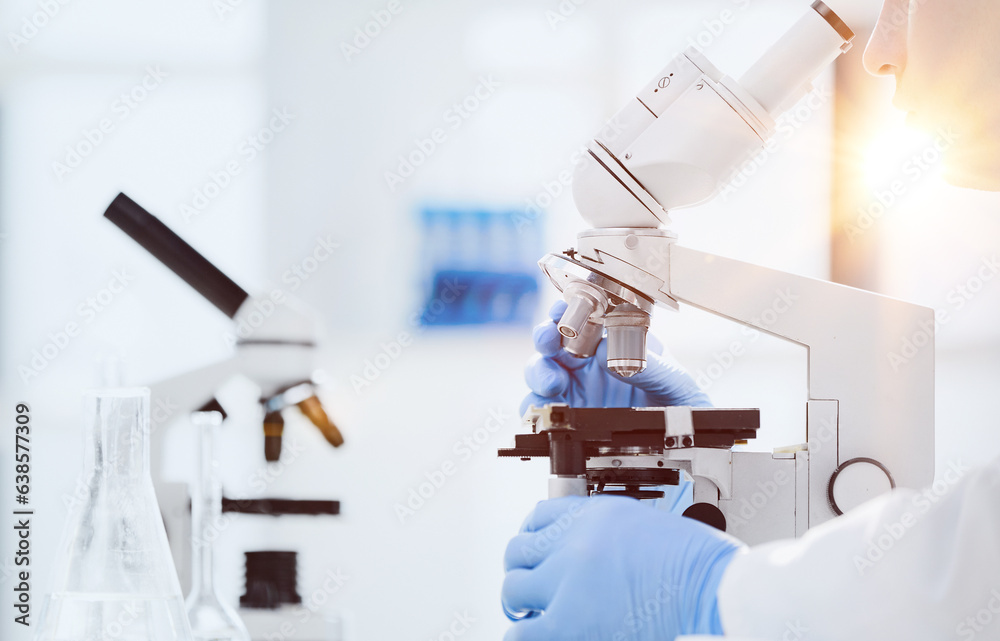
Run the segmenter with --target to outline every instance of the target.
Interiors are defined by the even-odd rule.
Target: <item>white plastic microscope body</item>
[[[281,390],[295,383],[312,380],[316,370],[318,319],[313,313],[285,294],[278,297],[272,294],[246,298],[233,319],[233,331],[224,338],[235,346],[232,355],[222,360],[149,385],[153,412],[151,450],[155,453],[151,461],[151,473],[182,588],[186,593],[190,583],[190,498],[188,484],[164,479],[162,454],[168,426],[176,420],[184,420],[216,394],[218,390],[235,378],[249,379],[259,391],[259,398],[271,398]]]
[[[583,217],[593,228],[580,234],[575,251],[548,255],[539,264],[573,306],[581,290],[593,293],[581,299],[575,320],[565,317],[559,327],[568,340],[582,333],[582,317],[599,323],[610,308],[626,302],[648,313],[657,304],[677,310],[683,302],[808,348],[807,443],[770,453],[678,447],[652,463],[644,456],[618,458],[627,466],[665,465],[685,470],[695,478],[695,500],[718,506],[727,519],[729,532],[751,544],[801,535],[807,530],[895,486],[922,487],[934,480],[934,363],[932,310],[841,285],[785,273],[682,247],[668,229],[667,211],[701,203],[713,197],[741,163],[765,144],[779,115],[806,94],[817,75],[850,46],[852,32],[820,1],[738,82],[726,77],[694,49],[677,57],[614,118],[616,135],[592,140],[588,159],[575,174],[573,195]],[[925,335],[929,343],[901,362],[894,358],[905,338]],[[791,301],[784,313],[763,323],[761,315],[780,295]],[[690,409],[671,408],[678,436],[690,428]],[[757,500],[762,487],[770,488],[765,501]],[[597,468],[612,462],[594,459],[589,464]]]
[[[163,445],[166,429],[174,420],[186,419],[195,411],[215,411],[226,414],[215,398],[220,388],[234,378],[241,377],[255,383],[257,396],[250,403],[259,403],[262,409],[265,459],[272,462],[279,460],[284,422],[281,411],[294,404],[319,429],[330,444],[337,447],[344,442],[340,432],[327,415],[316,393],[313,380],[319,328],[318,318],[283,290],[273,290],[262,296],[252,297],[161,221],[124,193],[119,193],[105,211],[104,216],[232,320],[234,330],[222,338],[234,350],[230,356],[217,362],[150,385],[152,406],[151,417],[151,473],[183,586],[187,583],[189,565],[186,560],[190,536],[187,484],[170,483],[163,475]]]

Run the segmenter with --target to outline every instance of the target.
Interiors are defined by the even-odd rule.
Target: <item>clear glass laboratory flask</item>
[[[192,415],[198,446],[198,468],[196,481],[192,486],[192,589],[185,602],[186,612],[195,638],[199,641],[250,641],[250,634],[234,609],[228,606],[218,597],[214,582],[214,548],[221,522],[222,493],[213,454],[216,433],[222,421],[222,415],[216,411],[196,412]]]
[[[52,589],[43,606],[35,641],[193,641],[150,474],[149,465],[149,390],[144,388],[99,390],[85,394],[85,433],[83,483],[87,491],[71,505],[64,538],[56,557]]]

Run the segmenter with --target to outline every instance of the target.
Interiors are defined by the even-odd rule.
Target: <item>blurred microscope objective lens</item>
[[[343,445],[344,439],[341,433],[337,427],[331,420],[326,412],[317,396],[313,395],[296,404],[304,415],[320,430],[324,437],[332,446],[337,447]]]
[[[607,366],[612,372],[627,378],[644,371],[646,364],[646,338],[650,322],[650,314],[628,303],[616,306],[605,318],[605,325],[608,331],[608,351]]]
[[[266,413],[263,424],[265,459],[268,462],[275,462],[279,460],[282,448],[282,438],[284,426],[284,420],[279,410]]]

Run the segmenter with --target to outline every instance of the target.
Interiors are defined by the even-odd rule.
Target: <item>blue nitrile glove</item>
[[[630,498],[601,495],[589,498],[569,497],[540,502],[525,522],[521,533],[509,542],[505,556],[506,576],[502,592],[503,607],[507,613],[542,613],[516,621],[504,636],[504,641],[669,641],[682,634],[722,634],[716,594],[725,569],[742,544],[728,535],[692,519],[659,511]]]
[[[539,407],[552,403],[565,403],[573,407],[647,407],[680,406],[711,407],[711,402],[686,371],[669,362],[662,354],[664,348],[652,335],[648,338],[646,370],[629,378],[624,378],[610,372],[606,367],[607,353],[606,337],[602,341],[593,357],[584,359],[575,357],[562,348],[557,323],[568,305],[560,300],[549,310],[550,320],[534,328],[533,339],[537,353],[525,369],[526,381],[532,392],[522,402],[520,409],[522,416],[530,404]]]

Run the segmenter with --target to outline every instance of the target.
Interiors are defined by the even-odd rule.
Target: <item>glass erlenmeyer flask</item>
[[[63,542],[57,556],[52,591],[45,600],[36,637],[36,641],[193,641],[183,607],[183,601],[149,472],[149,390],[145,388],[99,390],[85,394],[84,482],[87,488],[86,498],[74,506],[69,516]]]
[[[196,482],[192,486],[192,589],[186,600],[185,606],[194,637],[200,641],[250,641],[250,635],[234,609],[226,605],[217,595],[214,584],[214,546],[217,535],[216,526],[220,522],[222,494],[213,455],[215,436],[223,418],[217,411],[195,412],[192,417],[198,443],[198,469]]]

